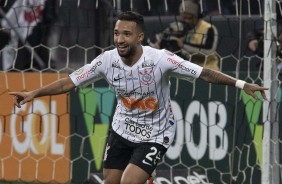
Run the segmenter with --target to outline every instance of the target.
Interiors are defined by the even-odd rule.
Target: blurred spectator
[[[260,57],[263,57],[264,55],[264,28],[262,27],[258,28],[253,31],[248,33],[247,36],[247,46],[250,51],[254,54]],[[276,41],[273,42],[277,44],[277,68],[281,73],[282,69],[282,61],[281,63],[282,57],[282,35],[281,30],[279,31],[278,29],[278,37]]]
[[[254,54],[262,58],[264,57],[264,25],[261,25],[261,26],[247,33],[247,48]],[[277,49],[276,56],[277,54],[277,68],[280,73],[282,73],[282,16],[280,6],[280,2],[277,1],[276,4],[276,11],[277,19],[276,17],[277,25],[277,38],[274,39],[277,39],[272,42],[275,43],[276,43]]]
[[[1,50],[9,43],[10,37],[10,29],[8,29],[2,28],[1,23],[0,26],[0,69],[2,68],[2,64],[1,57],[2,53]],[[7,6],[9,6],[12,0],[10,1],[8,1],[8,5],[5,6],[4,6],[6,2],[5,2],[2,0],[0,0],[0,12],[1,10],[0,19],[0,23],[3,18],[3,15],[5,15],[6,9]]]
[[[264,47],[263,49],[264,33],[264,29],[262,26],[261,28],[253,30],[253,31],[247,33],[247,39],[248,49],[254,54],[258,55],[259,57],[263,57]]]
[[[39,45],[47,45],[47,41],[50,28],[56,17],[56,13],[54,7],[55,0],[16,0],[7,12],[5,16],[1,21],[1,27],[8,29],[10,29],[10,37],[9,44],[3,49],[2,60],[2,70],[8,70],[15,66],[15,69],[21,70],[30,69],[34,68],[41,69],[48,67],[49,58],[48,49],[45,48]],[[29,45],[27,46],[36,47],[32,52],[39,57],[37,58],[31,55],[31,49],[23,47]],[[33,62],[33,65],[30,64]]]
[[[123,11],[132,10],[142,13],[145,16],[157,16],[174,15],[178,14],[178,9],[177,4],[178,4],[183,0],[153,0],[147,1],[141,0],[137,1],[127,0],[123,0],[119,3],[121,3],[121,8]]]
[[[219,15],[229,15],[234,14],[236,13],[235,0],[226,0],[222,1],[214,0],[202,0],[203,11],[205,14],[206,15],[212,16]],[[221,4],[218,4],[219,3]]]
[[[203,8],[203,12],[205,12],[205,15],[211,15],[209,16],[220,15],[235,15],[236,13],[240,14],[249,15],[260,15],[263,11],[264,1],[262,0],[249,0],[245,1],[231,0],[224,0],[220,1],[216,0],[201,0]]]
[[[215,53],[217,48],[218,38],[218,32],[215,26],[206,21],[202,19],[200,3],[196,0],[185,0],[180,4],[179,9],[180,17],[180,21],[170,23],[168,27],[163,31],[157,34],[152,38],[148,39],[149,45],[156,48],[165,48],[198,65],[217,70],[219,70],[219,65],[218,67],[219,59]]]
[[[261,25],[252,31],[248,32],[247,35],[247,39],[248,49],[255,54],[261,57],[263,57],[264,50],[263,46],[264,38],[264,25]],[[282,38],[282,19],[280,6],[281,2],[276,2],[276,11],[277,19],[276,17],[277,25],[277,30],[278,36],[277,43],[280,48],[280,46],[279,41],[281,44]],[[281,53],[278,53],[278,55],[281,55]]]

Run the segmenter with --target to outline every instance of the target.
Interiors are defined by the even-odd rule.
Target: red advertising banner
[[[15,91],[30,91],[54,81],[66,75],[67,74],[43,73],[8,73],[2,72],[0,75],[0,160],[0,180],[13,181],[19,181],[31,182],[35,181],[47,183],[53,182],[64,183],[68,182],[70,178],[70,129],[68,99],[69,98],[67,94],[37,98],[32,102],[27,103],[20,108],[13,106],[13,97],[7,94],[8,92]]]

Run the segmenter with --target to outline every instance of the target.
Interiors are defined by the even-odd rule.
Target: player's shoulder
[[[118,52],[116,48],[109,50],[107,50],[102,53],[104,57],[117,57],[118,56]]]
[[[146,58],[147,61],[149,61],[149,60],[154,62],[155,66],[158,66],[163,68],[167,67],[171,67],[172,66],[176,64],[174,63],[180,63],[184,61],[184,59],[178,56],[172,52],[165,49],[157,49],[150,47],[145,47],[144,50],[144,54]]]
[[[148,46],[143,46],[143,51],[145,56],[153,58],[156,60],[160,59],[164,54],[165,56],[165,50],[163,49],[158,49]]]
[[[95,60],[99,60],[104,63],[103,61],[110,61],[114,60],[118,57],[119,57],[117,50],[118,49],[111,49],[113,50],[108,50],[104,51],[98,55],[95,59]]]

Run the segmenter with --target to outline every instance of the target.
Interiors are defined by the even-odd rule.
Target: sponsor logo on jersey
[[[140,98],[138,99],[126,97],[122,96],[121,98],[123,107],[124,107],[129,110],[139,109],[140,110],[146,110],[155,111],[158,106],[158,102],[154,97]]]
[[[142,162],[143,163],[147,165],[152,166],[152,164],[148,163],[144,158]]]
[[[112,67],[115,68],[121,69],[121,67],[119,63],[117,62],[119,61],[116,61],[112,63]]]
[[[168,61],[175,65],[179,68],[188,72],[194,75],[198,74],[197,73],[195,70],[188,68],[177,61],[170,58],[168,58],[167,61]]]
[[[125,79],[129,81],[132,80],[138,80],[138,78],[136,77],[130,77],[128,78]]]
[[[79,74],[76,78],[77,81],[79,81],[83,79],[88,77],[93,74],[97,67],[101,65],[102,63],[103,62],[99,61],[97,63],[88,70],[87,70],[81,74]]]
[[[152,75],[153,75],[153,68],[149,69],[144,69],[143,71],[139,71],[140,77],[141,81],[140,79],[141,84],[148,86],[152,84],[153,82],[154,84],[154,79]]]
[[[114,81],[118,81],[124,77],[114,77],[113,81],[114,79]]]
[[[140,140],[145,140],[151,138],[151,136],[153,129],[152,125],[146,124],[139,124],[135,122],[131,121],[131,119],[130,118],[126,118],[123,126],[124,130],[123,132],[131,136]]]
[[[132,96],[132,95],[136,96],[136,95],[144,97],[149,96],[151,96],[155,94],[155,93],[154,91],[150,91],[144,92],[137,91],[135,90],[139,88],[135,88],[135,89],[129,92],[123,89],[116,89],[116,92],[120,95],[126,97]]]
[[[147,61],[144,61],[142,64],[142,68],[154,67],[155,65],[153,61],[151,60]]]
[[[127,81],[132,80],[139,80],[138,77],[134,77],[132,73],[131,74],[130,73],[126,79]]]

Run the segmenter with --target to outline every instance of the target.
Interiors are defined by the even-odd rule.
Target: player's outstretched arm
[[[244,81],[234,78],[221,72],[206,68],[203,68],[203,70],[199,78],[208,82],[216,84],[220,84],[232,86],[235,86],[244,90],[247,94],[251,96],[255,99],[258,99],[257,95],[254,93],[257,91],[259,91],[264,99],[266,100],[265,90],[268,90],[268,88],[260,86],[256,84],[248,83]]]
[[[35,98],[43,96],[54,95],[62,94],[70,91],[76,87],[70,78],[71,77],[65,77],[67,78],[63,78],[56,81],[47,85],[29,92],[11,92],[8,94],[13,95],[14,95],[14,104],[19,108],[24,104],[34,99]]]

